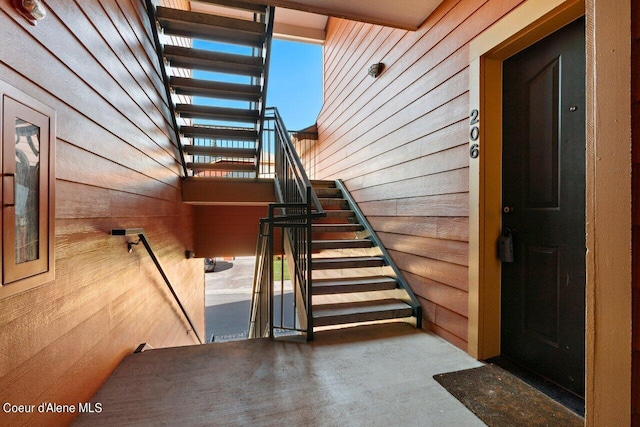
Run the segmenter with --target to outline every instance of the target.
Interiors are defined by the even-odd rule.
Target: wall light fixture
[[[375,63],[370,66],[368,70],[368,75],[372,76],[373,78],[377,78],[382,72],[384,68],[384,64],[382,63]]]

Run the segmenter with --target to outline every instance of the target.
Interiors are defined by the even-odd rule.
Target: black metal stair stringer
[[[363,229],[367,230],[368,237],[380,251],[385,264],[393,270],[398,286],[406,292],[411,301],[412,314],[416,319],[416,327],[421,329],[422,323],[422,308],[420,303],[407,282],[404,277],[370,224],[349,192],[344,184],[341,180],[335,180],[336,188],[340,189],[344,198],[348,202],[349,210],[353,211],[358,223]]]
[[[165,90],[166,101],[170,110],[170,118],[175,137],[174,145],[176,149],[182,168],[184,177],[188,176],[188,170],[182,149],[182,145],[178,123],[177,123],[175,107],[173,101],[169,82],[169,78],[164,65],[163,47],[159,37],[156,13],[156,7],[151,0],[145,0],[146,9],[151,27],[151,31],[159,63],[159,67]]]

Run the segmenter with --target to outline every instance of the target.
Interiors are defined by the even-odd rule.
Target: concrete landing
[[[433,375],[482,365],[437,336],[417,330],[406,324],[398,323],[316,333],[316,340],[310,343],[271,341],[264,339],[210,344],[188,347],[150,350],[127,357],[91,401],[102,404],[103,412],[83,415],[74,424],[80,426],[180,425],[191,426],[448,426],[480,426],[485,425],[436,382]]]

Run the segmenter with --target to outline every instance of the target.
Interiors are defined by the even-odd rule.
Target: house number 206
[[[479,145],[477,142],[479,138],[479,126],[478,128],[479,120],[479,112],[476,108],[470,112],[470,138],[471,142],[470,149],[470,157],[474,159],[479,158]]]

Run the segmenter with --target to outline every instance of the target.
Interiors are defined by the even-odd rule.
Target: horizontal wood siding
[[[332,18],[328,22],[325,49],[325,82],[324,105],[318,119],[319,142],[317,149],[316,179],[343,179],[423,304],[427,328],[466,350],[468,313],[468,200],[469,178],[468,169],[469,59],[468,44],[476,36],[518,5],[522,0],[487,1],[467,0],[445,0],[416,32],[395,29]],[[384,64],[384,71],[376,80],[367,75],[367,68],[376,61]]]
[[[193,250],[194,208],[181,202],[181,169],[167,102],[143,2],[138,0],[47,0],[47,17],[34,27],[20,16],[7,1],[0,3],[0,79],[57,110],[56,172],[55,281],[0,300],[0,393],[3,403],[36,404],[47,402],[76,405],[88,401],[119,363],[143,341],[157,347],[195,344],[195,337],[142,245],[135,246],[130,255],[125,244],[136,237],[109,236],[111,228],[144,228],[149,241],[200,332],[204,336],[204,277],[202,260],[185,258],[185,249]],[[77,414],[0,414],[0,425],[66,425]]]
[[[195,226],[196,232],[195,249],[198,257],[252,256],[256,254],[257,239],[260,232],[259,219],[268,217],[268,206],[202,206],[196,206],[196,219]]]
[[[633,214],[632,220],[633,228],[632,257],[633,261],[632,267],[633,287],[633,346],[632,365],[633,369],[632,376],[632,426],[640,426],[640,0],[632,0],[631,5],[632,27],[631,35],[632,69],[631,75],[632,93],[632,117],[633,177],[632,190]]]

